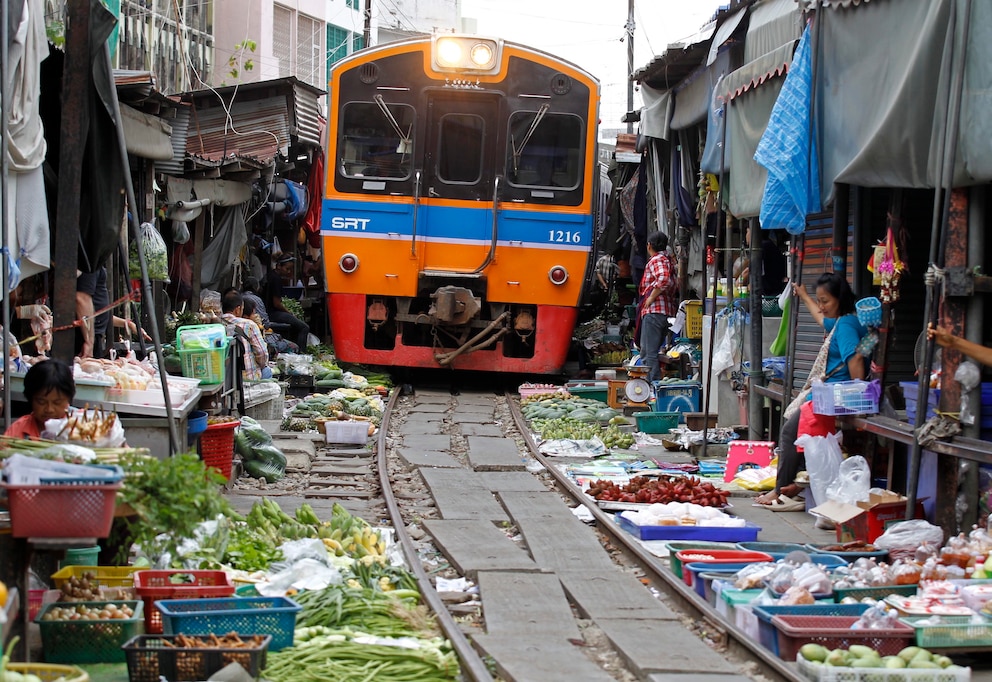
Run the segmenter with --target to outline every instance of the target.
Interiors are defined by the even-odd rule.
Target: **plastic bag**
[[[727,325],[722,335],[718,338],[716,347],[714,351],[711,370],[714,374],[718,374],[735,365],[735,351],[740,345],[737,340],[737,326],[733,315],[728,320]]]
[[[927,544],[939,547],[943,544],[944,538],[943,529],[920,519],[898,522],[890,525],[882,535],[874,541],[874,545],[880,549],[890,550],[890,556],[893,550],[899,550],[915,552],[917,548]]]
[[[832,434],[825,436],[816,436],[804,435],[797,438],[795,442],[796,446],[804,449],[806,464],[806,469],[809,475],[810,487],[814,500],[821,502],[827,501],[827,489],[838,475],[843,456],[839,445],[841,438],[839,434]]]
[[[139,236],[144,254],[149,280],[168,281],[168,254],[166,245],[162,237],[152,223],[141,223]],[[132,241],[129,250],[129,276],[133,279],[141,279],[141,272],[136,241]]]
[[[870,468],[863,456],[853,456],[843,460],[840,464],[837,477],[826,489],[826,499],[849,504],[854,504],[868,499],[871,480]]]
[[[954,379],[961,384],[960,417],[960,423],[967,425],[975,424],[975,411],[969,399],[969,394],[979,383],[981,379],[981,372],[977,364],[969,360],[965,360],[960,364],[955,373]]]

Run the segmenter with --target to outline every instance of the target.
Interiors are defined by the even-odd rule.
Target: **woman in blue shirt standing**
[[[866,375],[865,358],[857,351],[860,341],[867,331],[858,320],[855,311],[855,296],[845,277],[833,272],[826,272],[817,279],[815,300],[801,284],[793,284],[793,293],[803,301],[816,322],[822,326],[827,334],[832,332],[823,379],[825,383],[864,379]],[[804,462],[802,453],[797,452],[795,441],[799,434],[800,418],[804,410],[798,410],[783,422],[780,437],[779,458],[775,489],[756,498],[757,503],[767,505],[774,510],[791,511],[804,509],[804,501],[796,497],[801,489],[795,482],[795,477]],[[833,433],[833,417],[823,417],[819,421],[828,422],[825,429]],[[824,435],[819,431],[810,435]]]

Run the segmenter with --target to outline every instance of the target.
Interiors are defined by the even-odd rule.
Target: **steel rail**
[[[640,567],[648,573],[653,585],[661,590],[697,619],[703,620],[718,632],[726,643],[729,651],[748,658],[758,664],[762,673],[771,678],[799,682],[804,679],[794,665],[782,660],[734,624],[726,622],[710,604],[665,567],[658,562],[658,558],[649,552],[617,523],[612,516],[604,511],[563,473],[557,467],[553,461],[541,454],[516,401],[508,397],[507,402],[512,417],[532,456],[539,461],[558,483],[560,489],[589,510],[596,520],[598,529],[608,535],[611,541],[636,560]]]
[[[424,568],[409,534],[391,486],[387,458],[386,435],[389,429],[389,423],[402,390],[397,386],[392,392],[383,415],[376,443],[376,460],[382,496],[398,541],[412,573],[416,576],[423,600],[435,615],[439,625],[452,646],[459,660],[463,677],[474,682],[491,682],[494,676],[467,638],[441,598]]]

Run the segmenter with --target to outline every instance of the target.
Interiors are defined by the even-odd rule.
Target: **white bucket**
[[[595,371],[595,379],[598,381],[607,381],[616,379],[616,369],[601,369]]]

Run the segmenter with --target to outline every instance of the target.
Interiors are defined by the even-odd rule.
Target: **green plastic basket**
[[[871,587],[845,588],[835,588],[834,593],[834,598],[835,602],[840,603],[846,598],[851,598],[859,602],[867,597],[876,600],[881,600],[892,594],[904,596],[911,596],[916,594],[918,586],[915,584],[907,585],[894,585]]]
[[[932,616],[907,617],[899,619],[916,630],[916,645],[925,648],[958,648],[987,647],[992,646],[992,621],[987,618],[981,623],[972,621],[972,616],[939,616],[940,623],[934,625]]]
[[[637,423],[638,430],[644,433],[651,434],[667,434],[670,430],[678,427],[679,420],[680,416],[680,412],[639,412],[634,415]]]
[[[39,624],[45,658],[48,663],[78,664],[126,662],[125,654],[121,647],[125,642],[142,633],[144,624],[143,601],[109,600],[89,602],[58,602],[45,605],[35,621]],[[46,613],[57,607],[67,607],[82,606],[100,608],[112,603],[120,607],[125,604],[133,610],[132,618],[99,620],[44,620]]]
[[[682,561],[676,556],[678,551],[689,549],[737,549],[736,544],[731,542],[700,541],[673,541],[665,544],[670,553],[669,559],[671,568],[677,577],[682,578]]]

